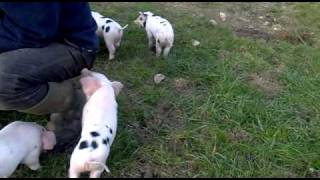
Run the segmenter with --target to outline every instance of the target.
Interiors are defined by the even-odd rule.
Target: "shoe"
[[[46,114],[50,114],[50,120],[47,124],[46,128],[51,131],[55,133],[57,142],[54,148],[50,153],[72,153],[73,149],[76,145],[79,140],[81,135],[82,123],[82,113],[83,107],[86,101],[86,98],[81,88],[78,78],[74,78],[60,83],[49,83],[49,89],[48,93],[44,99],[40,102],[31,108],[18,111],[22,112],[40,115]]]

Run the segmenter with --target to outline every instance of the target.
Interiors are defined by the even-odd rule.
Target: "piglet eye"
[[[142,16],[140,19],[141,20],[143,20]]]

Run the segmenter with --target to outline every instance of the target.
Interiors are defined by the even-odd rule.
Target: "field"
[[[92,9],[117,21],[122,25],[130,24],[124,33],[122,44],[113,61],[108,61],[108,52],[102,41],[100,51],[95,63],[94,69],[105,74],[111,79],[121,81],[125,87],[118,98],[119,110],[119,124],[116,137],[107,164],[111,171],[110,175],[104,172],[103,177],[320,177],[320,50],[320,3],[204,3],[171,3],[159,2],[119,3],[95,2],[90,4]],[[151,11],[168,19],[173,25],[175,32],[175,42],[168,59],[158,58],[147,48],[147,40],[144,30],[133,23],[140,11]],[[66,177],[70,158],[66,153],[47,157],[41,157],[42,168],[38,171],[32,171],[21,165],[12,177]],[[15,119],[23,119],[45,124],[49,117],[28,115],[15,112],[0,112],[0,121],[3,125]],[[164,74],[166,78],[159,84],[153,83],[153,76],[158,73]],[[220,19],[219,12],[227,13],[226,22]],[[193,39],[201,43],[197,46],[192,46]],[[210,23],[213,18],[217,24]]]

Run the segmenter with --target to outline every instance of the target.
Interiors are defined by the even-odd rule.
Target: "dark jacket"
[[[98,50],[98,38],[95,33],[96,29],[96,24],[91,15],[91,11],[88,2],[55,2],[33,3],[28,2],[24,3],[16,3],[0,2],[0,53],[3,52],[23,48],[32,48],[43,47],[53,42],[65,42],[65,39],[81,48],[92,50]]]

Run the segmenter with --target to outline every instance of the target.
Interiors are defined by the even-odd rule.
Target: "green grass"
[[[192,16],[187,12],[171,6],[162,7],[157,3],[91,3],[91,7],[105,15],[112,17],[123,25],[128,23],[129,27],[125,31],[123,41],[114,61],[107,61],[107,51],[102,43],[94,69],[105,74],[111,79],[122,81],[125,87],[118,98],[119,108],[119,123],[118,132],[107,163],[112,174],[104,174],[104,177],[227,177],[304,177],[313,176],[310,167],[320,172],[320,120],[320,73],[320,51],[315,47],[302,44],[291,44],[285,41],[273,40],[268,42],[257,39],[235,37],[228,26],[210,26],[210,17],[202,17]],[[164,16],[173,24],[175,31],[175,45],[167,59],[157,58],[148,49],[144,31],[136,26],[133,21],[141,10],[149,10]],[[51,157],[44,157],[40,160],[44,168],[34,172],[21,165],[13,177],[66,177],[69,164],[67,154]],[[313,11],[315,5],[304,3],[298,3],[291,5],[299,9],[293,18],[314,27],[312,18],[320,16],[319,11]],[[10,112],[0,112],[1,121],[6,123],[13,119],[33,120],[45,125],[47,118]],[[166,74],[166,79],[158,85],[153,84],[153,76],[158,73]],[[180,88],[176,87],[175,80],[182,77],[188,84]],[[249,78],[254,75],[261,77],[266,83],[256,84]],[[200,46],[194,48],[191,43],[192,38],[201,42]],[[273,8],[272,11],[278,14],[282,11]],[[201,8],[215,8],[210,4]]]

